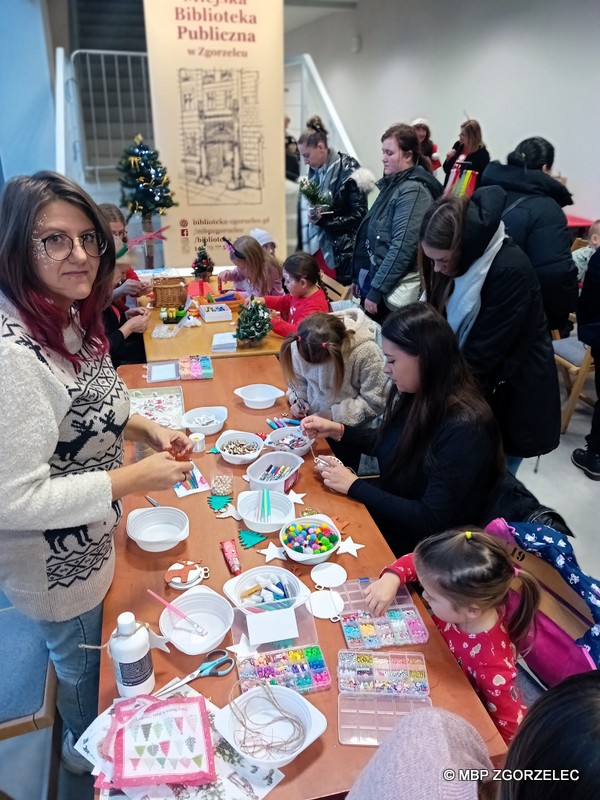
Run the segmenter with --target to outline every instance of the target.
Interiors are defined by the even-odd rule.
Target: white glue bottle
[[[117,619],[117,627],[111,636],[109,646],[114,665],[117,687],[120,696],[127,698],[134,697],[138,695],[151,693],[155,685],[155,681],[148,630],[144,626],[137,623],[134,614],[130,612],[122,612]]]

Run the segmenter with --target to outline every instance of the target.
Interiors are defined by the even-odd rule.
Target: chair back
[[[350,296],[351,291],[351,287],[343,285],[334,279],[328,276],[321,270],[320,275],[322,284],[326,289],[331,302],[347,300]]]
[[[595,367],[590,347],[581,342],[574,334],[567,338],[561,339],[556,339],[552,341],[554,352],[555,361],[563,378],[567,397],[561,409],[561,433],[565,433],[577,403],[583,402],[593,407],[596,403],[596,399],[586,394],[584,390],[586,380],[588,375],[594,372]]]
[[[588,241],[589,240],[578,237],[573,241],[573,243],[571,247],[571,252],[573,252],[588,245]]]

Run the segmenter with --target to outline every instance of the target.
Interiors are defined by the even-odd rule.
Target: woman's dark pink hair
[[[83,189],[70,179],[54,172],[39,172],[31,176],[14,177],[6,183],[0,201],[0,289],[17,308],[33,338],[45,348],[56,353],[77,365],[84,358],[80,353],[73,355],[66,349],[63,338],[63,330],[69,321],[69,316],[44,293],[36,274],[32,241],[36,225],[44,206],[54,201],[64,201],[78,208],[90,221],[91,225],[107,243],[107,250],[99,259],[99,269],[90,296],[73,304],[77,311],[85,345],[92,353],[103,354],[107,351],[107,343],[101,314],[110,301],[115,257],[114,240],[108,224],[95,203]]]

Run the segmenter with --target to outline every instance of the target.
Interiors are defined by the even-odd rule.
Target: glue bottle
[[[155,685],[155,681],[148,630],[144,626],[137,623],[134,614],[130,612],[122,612],[117,619],[117,627],[111,636],[109,646],[114,665],[117,687],[120,696],[128,698],[143,694],[151,693]]]

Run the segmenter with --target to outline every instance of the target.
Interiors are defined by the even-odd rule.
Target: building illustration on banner
[[[181,117],[182,178],[189,206],[201,206],[259,204],[263,199],[264,173],[264,135],[259,106],[259,72],[254,70],[216,68],[212,69],[182,69],[178,70]]]

